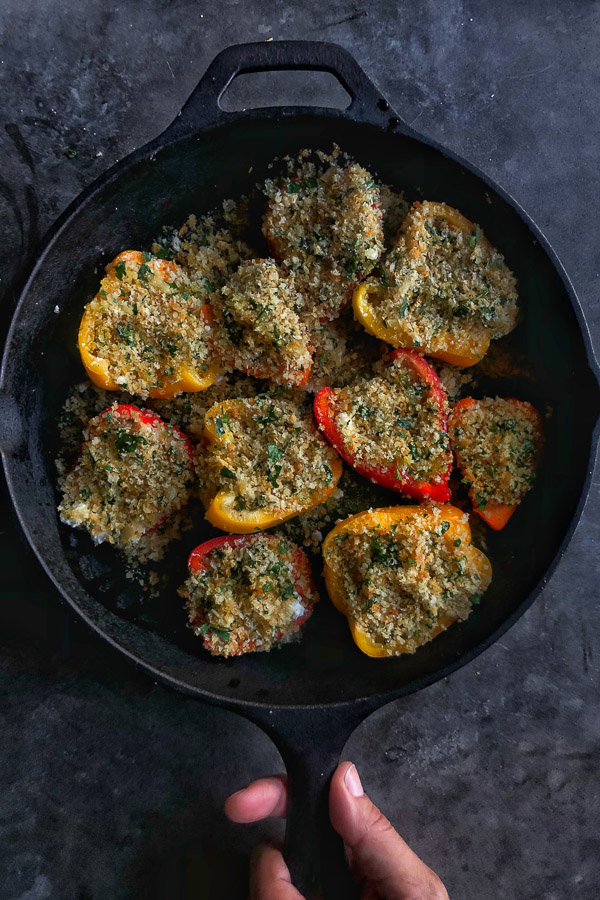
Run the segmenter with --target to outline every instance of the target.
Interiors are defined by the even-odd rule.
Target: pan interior
[[[136,162],[103,185],[75,211],[48,248],[24,294],[6,356],[5,388],[18,402],[24,435],[20,449],[6,460],[8,480],[22,522],[32,544],[59,588],[95,627],[145,665],[193,692],[228,700],[279,705],[349,702],[358,697],[412,691],[470,654],[517,614],[557,556],[584,487],[598,403],[597,382],[588,365],[584,341],[569,296],[551,261],[512,207],[476,176],[436,150],[413,139],[339,117],[311,114],[291,117],[242,119],[181,141]],[[333,610],[325,594],[300,643],[269,654],[257,654],[227,661],[210,658],[185,629],[178,595],[161,597],[161,611],[142,607],[132,614],[115,596],[121,563],[109,548],[92,549],[91,542],[58,525],[53,471],[55,420],[70,385],[84,378],[76,348],[76,331],[83,303],[96,291],[102,267],[122,249],[147,247],[165,224],[180,225],[192,211],[202,215],[226,198],[238,196],[266,174],[271,159],[307,147],[329,150],[334,142],[410,199],[444,200],[481,225],[489,239],[500,248],[519,280],[524,319],[510,339],[516,351],[525,354],[534,378],[502,378],[487,388],[495,394],[525,398],[546,414],[546,450],[538,482],[504,531],[488,534],[488,552],[495,570],[492,585],[468,621],[455,626],[412,656],[370,661],[353,645],[344,619]],[[187,550],[208,536],[200,529],[175,551],[184,580]]]

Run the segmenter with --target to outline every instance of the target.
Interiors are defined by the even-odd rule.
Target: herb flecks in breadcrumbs
[[[516,279],[505,263],[503,256],[487,241],[478,225],[474,226],[459,213],[443,204],[431,203],[415,203],[405,220],[392,250],[379,266],[372,280],[382,289],[368,295],[379,323],[391,333],[402,331],[406,338],[405,346],[421,346],[432,352],[446,348],[449,336],[459,336],[463,345],[471,335],[474,345],[480,341],[482,332],[493,340],[510,332],[516,326],[517,306]]]
[[[285,273],[271,260],[254,260],[241,265],[219,292],[214,295],[211,303],[215,325],[213,336],[216,353],[226,367],[284,384],[301,384],[306,381],[311,364],[308,329],[300,320],[297,313],[302,304],[302,299],[295,287],[293,276]]]
[[[333,489],[339,477],[339,457],[319,434],[310,410],[294,401],[271,393],[244,400],[226,401],[211,408],[206,415],[206,423],[215,437],[199,448],[197,468],[205,496],[211,497],[222,490],[230,494],[232,506],[239,512],[253,512],[261,509],[266,513],[299,512],[313,505],[315,497]]]
[[[163,390],[178,377],[185,367],[199,374],[207,373],[212,363],[212,351],[207,339],[206,324],[201,311],[206,301],[203,290],[175,263],[154,257],[151,253],[129,251],[122,254],[108,268],[99,291],[86,307],[80,331],[80,340],[92,357],[106,362],[106,384],[146,399],[150,392]]]
[[[274,535],[257,535],[234,544],[224,543],[207,553],[202,570],[192,571],[179,593],[186,599],[190,624],[195,633],[203,638],[204,645],[215,655],[231,656],[254,651],[268,651],[297,637],[300,628],[318,598],[311,583],[309,566],[294,544]],[[304,564],[301,569],[297,563],[299,555]]]
[[[309,151],[302,151],[297,160],[287,159],[288,169],[284,178],[266,181],[264,189],[268,199],[263,230],[273,254],[283,267],[294,273],[297,286],[306,297],[306,315],[312,318],[335,318],[349,299],[353,285],[370,273],[384,249],[383,219],[379,185],[367,170],[336,153],[332,156],[316,154],[317,162],[312,159]]]
[[[450,417],[450,436],[457,461],[465,480],[473,489],[473,498],[482,511],[490,503],[514,506],[533,486],[543,437],[538,416],[533,415],[528,405],[496,397],[475,401],[468,407],[460,410],[460,415]]]
[[[96,543],[107,541],[123,549],[134,543],[186,504],[189,496],[193,475],[193,465],[189,446],[183,434],[159,420],[157,416],[134,408],[114,406],[89,421],[79,459],[60,481],[63,497],[59,510],[63,522],[88,531]]]
[[[459,539],[449,542],[443,539],[450,526],[441,507],[419,507],[415,514],[387,528],[365,527],[354,533],[340,532],[327,542],[325,553],[326,565],[335,573],[345,597],[345,610],[371,641],[394,648],[394,653],[411,653],[436,635],[447,621],[467,619],[474,603],[478,603],[489,581],[487,575],[484,582],[478,559],[468,549],[467,541]],[[465,526],[469,518],[464,515]]]

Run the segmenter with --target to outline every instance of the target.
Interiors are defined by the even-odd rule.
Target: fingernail
[[[361,797],[364,793],[360,778],[357,771],[356,767],[353,763],[345,773],[344,781],[346,788],[353,797]]]

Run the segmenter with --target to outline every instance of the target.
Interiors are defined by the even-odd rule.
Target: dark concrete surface
[[[408,122],[473,160],[520,200],[552,242],[578,290],[597,348],[600,344],[599,251],[594,210],[600,191],[600,4],[596,2],[437,2],[305,3],[163,0],[119,2],[4,0],[0,18],[1,157],[0,178],[0,272],[4,319],[12,305],[15,285],[44,231],[82,188],[114,162],[159,133],[176,114],[211,59],[225,45],[250,40],[299,38],[335,40],[348,48]],[[259,774],[282,769],[280,757],[259,730],[233,715],[173,694],[133,669],[67,615],[3,508],[1,537],[0,670],[0,900],[122,900],[245,897],[246,853],[260,834],[277,832],[275,824],[246,829],[227,824],[220,811],[225,795]],[[543,595],[509,634],[468,667],[426,691],[382,709],[355,731],[344,754],[355,761],[368,791],[419,854],[441,874],[453,900],[595,900],[600,895],[598,653],[600,499],[598,478],[570,549]],[[245,106],[271,96],[274,84],[257,82],[229,97]],[[300,86],[300,94],[334,103],[340,92],[315,81]]]

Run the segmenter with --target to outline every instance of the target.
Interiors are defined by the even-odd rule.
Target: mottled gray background
[[[572,276],[598,347],[600,343],[599,255],[595,207],[599,196],[600,4],[583,0],[556,2],[353,2],[306,3],[164,0],[110,2],[39,0],[2,0],[0,22],[1,149],[0,184],[0,271],[4,319],[13,302],[14,284],[45,229],[82,188],[114,162],[159,133],[172,120],[216,52],[231,43],[272,38],[330,39],[348,47],[407,122],[474,161],[521,201],[548,236]],[[0,899],[8,900],[173,900],[196,897],[243,898],[247,848],[272,825],[246,830],[226,823],[220,811],[225,796],[254,776],[282,768],[278,754],[258,730],[238,718],[171,693],[128,666],[76,622],[68,622],[63,608],[4,512],[1,551]],[[353,735],[344,754],[356,762],[367,789],[410,843],[442,875],[453,899],[596,900],[599,895],[598,604],[600,499],[596,480],[582,521],[568,553],[540,600],[498,644],[453,677],[375,714]],[[334,100],[340,93],[312,81],[288,99]],[[276,90],[271,80],[252,86],[257,105]],[[248,104],[252,98],[240,86],[229,100]]]

